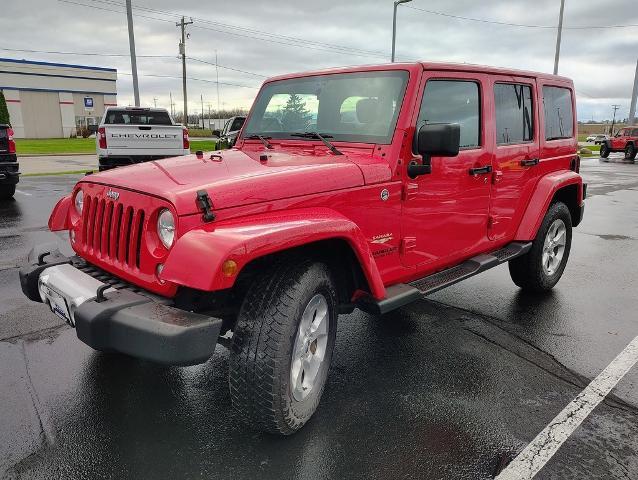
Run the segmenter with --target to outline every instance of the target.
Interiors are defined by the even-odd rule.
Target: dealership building
[[[0,87],[6,99],[15,138],[67,138],[77,131],[80,126],[98,125],[106,107],[116,105],[116,87],[117,69],[91,66],[0,58]]]

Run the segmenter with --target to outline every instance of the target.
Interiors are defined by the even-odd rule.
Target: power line
[[[408,8],[434,15],[463,20],[490,24],[528,28],[553,29],[559,28],[556,25],[523,24],[477,18],[461,16],[442,12],[415,7],[410,5],[402,4],[403,8]],[[638,24],[624,24],[622,25],[597,25],[562,27],[566,30],[595,29],[622,28],[638,27]]]
[[[198,81],[206,83],[210,83],[214,84],[218,83],[222,85],[240,87],[242,88],[257,89],[261,87],[257,86],[253,86],[233,83],[227,82],[218,82],[214,80],[210,80],[187,76],[186,78],[189,80]],[[157,74],[139,74],[140,76],[147,77],[161,78],[182,79],[182,76],[177,76]],[[132,75],[132,72],[118,72],[116,73],[123,75]]]
[[[387,55],[384,52],[364,50],[353,47],[342,46],[270,33],[239,26],[214,22],[210,20],[188,16],[191,18],[207,25],[196,24],[192,27],[207,30],[234,36],[300,48],[343,54],[353,56],[364,56],[376,58]],[[59,2],[92,8],[113,13],[122,13],[118,11],[94,5],[68,0],[58,0]],[[175,13],[141,7],[134,7],[134,10],[141,10],[148,13],[152,13],[167,16],[175,19],[178,15]],[[172,23],[174,20],[135,13],[137,17]],[[120,7],[124,5],[114,1],[104,0],[100,0],[100,4],[107,4]],[[239,33],[236,31],[228,31],[233,29],[246,33]],[[86,0],[89,1],[98,1],[96,0]]]
[[[307,39],[269,32],[231,24],[224,22],[219,22],[199,17],[188,16],[199,23],[204,23],[227,29],[233,29],[269,37],[280,39],[284,39],[299,43],[299,42],[352,52],[359,52],[363,54],[373,54],[379,56],[384,56],[386,52],[369,50],[329,43],[310,40]],[[175,12],[140,6],[136,6],[135,9],[150,13],[158,14],[176,18],[183,16]],[[97,3],[106,3],[117,6],[123,6],[124,4],[115,0],[85,0]]]
[[[0,47],[0,51],[5,51],[25,53],[48,54],[62,55],[108,57],[129,57],[131,54],[117,53],[106,53],[84,52],[53,51],[29,49],[16,49]],[[247,74],[267,79],[268,75],[265,75],[219,64],[219,68]],[[139,55],[138,53],[137,58],[167,58],[178,59],[178,57],[174,55]],[[214,66],[217,64],[205,60],[189,56],[186,57],[189,59],[198,62]]]
[[[268,76],[231,67],[225,66],[201,59],[189,56],[186,57],[189,59],[198,62],[213,66],[217,66],[220,68],[238,72],[256,76],[258,77],[267,78]]]

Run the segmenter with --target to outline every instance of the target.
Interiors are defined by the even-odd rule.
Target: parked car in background
[[[586,188],[579,173],[573,82],[561,76],[470,65],[417,63],[361,66],[275,77],[263,85],[235,147],[208,155],[197,154],[86,176],[54,208],[48,224],[52,231],[68,230],[75,256],[67,257],[45,245],[34,248],[20,274],[22,289],[28,298],[48,304],[52,311],[77,329],[78,338],[97,350],[121,353],[165,364],[186,365],[206,362],[219,342],[229,348],[229,395],[236,410],[255,427],[278,434],[290,434],[300,429],[316,411],[326,383],[337,332],[337,316],[359,308],[378,316],[508,261],[512,281],[526,292],[548,292],[562,277],[570,252],[573,228],[582,221]]]
[[[100,171],[131,164],[177,156],[190,154],[190,145],[188,129],[174,122],[166,109],[130,107],[109,107],[105,112],[97,131],[96,144]]]
[[[601,144],[600,155],[603,158],[607,158],[611,152],[624,152],[624,158],[628,160],[634,160],[638,151],[638,128],[637,126],[621,128],[614,136],[606,140]]]
[[[609,135],[603,134],[591,134],[593,135],[589,135],[586,139],[587,142],[592,142],[595,144],[601,144],[605,141],[610,139]]]
[[[13,138],[13,131],[9,125],[0,124],[0,200],[5,200],[13,197],[15,193],[16,185],[19,181],[19,165],[17,161],[16,148],[15,142]]]
[[[223,128],[219,134],[221,144],[219,148],[228,148],[234,146],[236,142],[239,133],[246,119],[246,116],[236,116],[230,118],[225,124]]]

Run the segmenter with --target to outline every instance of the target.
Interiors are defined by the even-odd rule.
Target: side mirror
[[[212,136],[216,137],[220,137],[221,135],[221,131],[217,129],[213,130],[212,131]]]
[[[439,124],[425,124],[419,130],[417,138],[417,149],[418,153],[425,157],[438,156],[453,157],[458,155],[460,146],[460,124],[441,123]]]
[[[416,140],[416,150],[423,158],[422,164],[412,163],[408,165],[408,177],[414,178],[420,175],[431,173],[431,157],[436,156],[453,157],[458,155],[460,146],[460,124],[441,123],[439,124],[425,124],[419,130]]]

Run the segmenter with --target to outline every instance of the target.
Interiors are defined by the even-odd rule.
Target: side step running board
[[[369,297],[362,298],[357,305],[360,309],[373,314],[383,314],[401,307],[430,294],[522,255],[526,254],[531,248],[532,242],[512,242],[504,247],[491,253],[478,255],[458,265],[422,278],[406,284],[396,284],[386,288],[386,298],[377,301]]]

